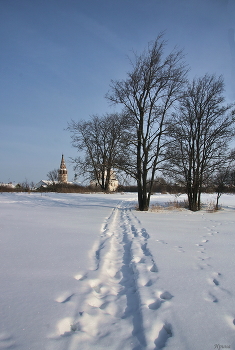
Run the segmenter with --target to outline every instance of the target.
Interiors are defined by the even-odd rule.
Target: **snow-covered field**
[[[195,213],[184,210],[169,210],[154,212],[139,212],[135,210],[136,194],[81,194],[38,194],[2,193],[0,200],[0,349],[37,350],[142,350],[172,349],[186,350],[235,349],[235,195],[222,195],[223,210],[210,214],[205,210]],[[175,200],[173,195],[154,195],[151,200],[160,204]],[[202,200],[209,203],[214,196],[204,195]]]

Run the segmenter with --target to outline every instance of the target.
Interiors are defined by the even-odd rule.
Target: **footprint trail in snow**
[[[59,297],[56,301],[62,303],[73,301],[69,316],[58,321],[56,334],[50,336],[51,340],[56,341],[55,345],[58,350],[59,341],[62,341],[60,349],[73,350],[81,349],[86,350],[96,349],[135,350],[149,349],[154,350],[163,349],[173,334],[172,325],[167,318],[159,314],[159,310],[169,306],[173,297],[169,291],[157,290],[158,268],[148,246],[149,236],[147,232],[124,201],[116,207],[103,225],[100,240],[92,249],[92,267],[87,273],[74,276],[78,281],[78,290]],[[50,349],[54,349],[52,342]]]

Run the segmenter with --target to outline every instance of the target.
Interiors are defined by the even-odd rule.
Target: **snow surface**
[[[234,243],[235,195],[225,195],[221,196],[222,210],[214,213],[204,210],[194,213],[187,210],[160,210],[156,212],[139,212],[135,210],[136,194],[42,194],[2,193],[0,199],[0,349],[37,350],[85,350],[100,349],[123,350],[159,349],[204,350],[228,348],[235,349],[235,247]],[[160,194],[152,196],[152,203],[163,204],[175,200],[174,196]],[[209,204],[215,196],[203,195],[203,202]]]

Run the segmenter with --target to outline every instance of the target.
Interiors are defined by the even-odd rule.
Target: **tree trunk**
[[[139,127],[137,131],[137,141],[138,139],[137,148],[137,176],[138,196],[138,200],[139,210],[142,211],[148,211],[147,188],[147,177],[146,162],[146,158],[145,160],[143,164],[142,165],[141,153],[142,147],[144,148],[142,141],[143,122],[143,118],[144,118],[143,114],[141,113],[140,121],[139,123]]]
[[[141,181],[137,181],[138,195],[138,206],[140,211],[143,211],[143,198],[142,191],[143,193],[142,188]]]

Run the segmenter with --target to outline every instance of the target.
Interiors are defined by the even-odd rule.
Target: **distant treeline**
[[[0,185],[0,192],[36,192],[42,193],[46,192],[69,193],[92,193],[103,192],[101,189],[90,186],[86,186],[70,184],[63,184],[65,183],[57,184],[52,184],[46,187],[43,187],[36,189],[33,186],[26,183],[22,183],[15,186],[16,187],[11,187],[7,185]],[[173,184],[161,178],[160,180],[156,180],[152,188],[152,193],[168,193],[173,194],[182,193],[187,193],[185,186],[178,184]],[[133,185],[119,185],[116,192],[138,192],[137,186]],[[217,187],[212,184],[204,187],[202,192],[207,193],[212,193],[217,192]],[[224,185],[223,190],[224,193],[235,193],[235,185]]]

